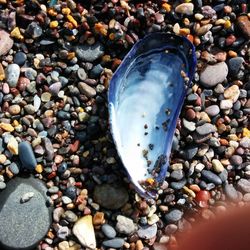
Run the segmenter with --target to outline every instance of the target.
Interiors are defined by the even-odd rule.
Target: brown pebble
[[[19,105],[15,104],[16,105],[12,105],[8,108],[10,109],[8,110],[11,115],[16,115],[20,113],[21,109]]]
[[[144,246],[141,240],[137,240],[136,242],[135,249],[137,250],[141,250],[145,247]]]
[[[102,212],[96,212],[93,218],[93,224],[94,226],[101,225],[105,223],[104,213]]]
[[[194,110],[190,108],[191,109],[186,110],[185,114],[185,118],[190,121],[194,120],[196,118],[196,114]]]
[[[241,16],[237,18],[237,23],[240,29],[245,36],[249,39],[250,39],[250,22],[247,16]]]

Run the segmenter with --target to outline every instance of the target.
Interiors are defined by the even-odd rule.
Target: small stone
[[[59,226],[59,228],[57,232],[57,236],[60,240],[61,239],[65,240],[69,235],[69,228],[66,226]]]
[[[20,75],[20,69],[19,65],[15,64],[9,64],[7,68],[6,69],[6,73],[5,71],[6,77],[6,81],[11,88],[14,87],[18,86],[17,85],[18,80]]]
[[[250,138],[247,137],[243,137],[240,141],[240,146],[244,148],[250,148]]]
[[[98,225],[102,225],[105,221],[104,214],[103,212],[96,212],[93,218],[93,224],[94,226]],[[93,206],[93,202],[91,205]]]
[[[211,182],[217,185],[221,185],[222,183],[222,181],[219,176],[218,176],[212,172],[207,170],[203,170],[201,173],[202,177],[209,182]]]
[[[84,69],[83,68],[79,68],[77,71],[77,75],[81,81],[84,81],[87,77],[87,75]]]
[[[187,120],[191,121],[195,119],[196,115],[195,111],[193,109],[189,109],[185,112],[185,116]]]
[[[221,173],[224,169],[224,167],[220,161],[216,159],[213,159],[212,162],[213,170],[217,173]]]
[[[54,149],[50,139],[46,137],[44,138],[43,139],[44,145],[46,154],[46,158],[48,161],[52,161],[54,157]]]
[[[96,241],[94,229],[92,222],[92,216],[90,215],[86,215],[78,220],[74,225],[73,228],[73,233],[78,239],[82,246],[83,246],[87,248],[92,249],[94,250],[96,247]]]
[[[31,104],[26,105],[24,106],[24,110],[29,114],[31,114],[31,115],[35,113],[35,107]]]
[[[179,180],[183,179],[183,178],[185,175],[183,170],[173,170],[175,171],[171,172],[170,177],[175,180],[179,181]]]
[[[189,132],[195,131],[196,127],[194,122],[188,121],[187,120],[183,118],[182,122],[183,120],[183,126],[189,131],[191,131]]]
[[[116,232],[114,228],[108,224],[103,224],[105,225],[102,225],[101,229],[104,234],[106,237],[111,239],[116,237]]]
[[[64,193],[64,194],[72,200],[74,200],[75,199],[77,194],[77,190],[75,186],[71,186],[67,187]]]
[[[32,177],[26,178],[15,177],[15,178],[9,181],[5,190],[1,191],[0,204],[4,204],[0,211],[0,240],[2,249],[33,249],[47,233],[51,224],[51,210],[45,205],[48,198],[46,195],[46,188],[43,182]],[[20,202],[21,197],[23,199],[24,203]]]
[[[227,88],[224,92],[224,97],[227,99],[233,100],[232,101],[234,104],[238,99],[240,95],[240,91],[238,86],[236,85],[232,85],[231,87]]]
[[[193,3],[183,3],[181,4],[176,6],[175,11],[178,13],[189,15],[193,15],[194,5]]]
[[[175,223],[179,221],[182,217],[183,216],[183,212],[181,210],[177,209],[172,209],[174,210],[169,211],[165,216],[166,221],[169,223]]]
[[[10,37],[9,33],[5,32],[7,31],[1,30],[0,31],[0,56],[5,55],[9,52],[13,45],[13,41]]]
[[[208,88],[216,86],[218,84],[223,82],[226,78],[228,74],[228,67],[226,63],[225,62],[221,62],[214,65],[207,65],[207,66],[204,71],[201,72],[200,77],[201,84],[205,87],[209,87]]]
[[[2,190],[6,188],[6,183],[1,181],[0,184],[0,190]]]
[[[212,105],[210,106],[205,109],[205,111],[208,115],[213,117],[214,116],[218,115],[220,113],[220,109],[218,105]]]
[[[135,232],[136,231],[136,227],[134,223],[131,219],[121,215],[118,215],[116,219],[117,219],[116,230],[120,233],[127,235],[129,235]]]
[[[107,184],[103,184],[101,185],[97,185],[94,190],[94,200],[103,207],[109,209],[118,209],[125,205],[128,200],[128,193],[126,189],[120,185],[112,184],[113,185]]]
[[[34,39],[35,39],[41,36],[43,32],[42,28],[39,26],[37,22],[31,22],[28,26],[26,30],[27,33]]]
[[[58,207],[54,209],[53,212],[53,220],[58,223],[59,222],[61,218],[64,213],[64,209],[62,207]]]
[[[61,82],[56,82],[54,83],[49,86],[49,90],[52,95],[58,95],[59,92],[62,86]]]
[[[246,179],[241,178],[238,182],[237,185],[238,188],[242,191],[246,193],[250,193],[250,181]]]
[[[220,108],[224,110],[229,109],[233,107],[233,103],[232,100],[226,99],[228,100],[221,100],[220,104]]]
[[[230,199],[232,201],[238,201],[238,193],[237,191],[232,184],[226,184],[224,187],[224,191],[228,199]]]
[[[50,94],[52,93],[47,92],[43,92],[41,96],[41,101],[46,103],[50,101],[52,95]]]
[[[237,166],[242,164],[243,160],[241,156],[239,155],[234,155],[230,158],[230,162],[232,165],[236,165]]]
[[[207,123],[206,123],[202,125],[197,127],[196,130],[199,135],[205,135],[216,132],[217,129],[216,128],[213,124]]]
[[[237,23],[239,27],[242,32],[246,37],[246,38],[250,39],[250,22],[248,17],[244,15],[240,16],[237,19]]]
[[[62,216],[62,217],[68,221],[68,222],[73,223],[77,221],[78,220],[78,216],[73,212],[69,210],[65,212]]]
[[[9,168],[12,173],[16,175],[19,174],[19,169],[18,165],[14,162],[12,162],[9,167]]]
[[[88,97],[94,97],[96,94],[96,90],[85,83],[84,82],[80,82],[78,83],[78,87],[80,91],[80,92]]]
[[[159,221],[159,217],[155,214],[154,214],[148,218],[148,225],[152,225],[158,222]]]
[[[125,242],[123,238],[114,238],[114,239],[103,241],[103,246],[110,248],[116,248],[114,249],[121,248],[124,244]]]
[[[14,155],[18,155],[18,143],[15,137],[11,137],[11,138],[8,143],[7,146],[8,150]]]
[[[228,62],[229,72],[232,76],[236,76],[240,70],[244,61],[243,57],[233,57],[235,58],[231,58]]]
[[[26,54],[20,51],[21,52],[17,52],[14,57],[14,63],[20,65],[18,66],[23,66],[27,58]]]
[[[9,108],[9,110],[8,110],[11,115],[16,115],[20,113],[21,111],[21,109],[19,105],[15,104],[13,106],[12,104]]]
[[[10,124],[6,123],[0,123],[0,128],[4,130],[5,131],[9,132],[13,132],[14,131],[14,127]]]
[[[169,235],[173,234],[177,231],[178,227],[178,226],[174,224],[170,224],[166,226],[164,232],[165,230],[165,234]]]
[[[26,192],[28,193],[24,193],[21,198],[20,201],[22,203],[28,202],[34,195],[34,193],[32,192]]]
[[[104,46],[100,43],[96,42],[94,45],[90,45],[84,44],[86,45],[80,45],[76,46],[76,54],[79,59],[83,61],[92,62],[93,62],[102,56],[103,56],[104,52]]]
[[[19,153],[19,157],[22,164],[22,167],[27,169],[30,170],[34,170],[37,164],[37,162],[32,148],[30,144],[29,143],[24,141],[24,142],[19,143],[18,149]]]
[[[137,232],[138,236],[142,239],[150,239],[156,236],[157,230],[157,226],[158,225],[154,224],[150,226],[140,227],[138,231]]]

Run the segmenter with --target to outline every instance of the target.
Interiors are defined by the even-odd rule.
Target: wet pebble
[[[111,248],[116,248],[114,249],[121,248],[124,244],[125,242],[123,238],[114,238],[114,239],[103,241],[103,246]]]
[[[7,68],[5,74],[6,72],[6,80],[10,87],[16,87],[20,74],[20,69],[19,65],[15,64],[9,64]]]
[[[94,97],[96,94],[96,90],[94,88],[83,82],[79,82],[78,85],[78,87],[81,93],[86,95],[88,97]]]
[[[208,115],[213,117],[214,116],[218,115],[220,113],[220,109],[218,105],[212,105],[210,106],[205,109],[205,111]]]
[[[212,172],[207,170],[203,170],[201,173],[202,177],[209,182],[211,182],[217,185],[221,185],[222,183],[222,181],[219,176],[218,176]]]
[[[18,66],[23,66],[25,63],[27,59],[27,57],[25,53],[20,51],[21,52],[17,52],[14,57],[14,63],[20,65]]]
[[[18,147],[19,155],[20,160],[22,164],[22,167],[29,170],[34,170],[37,164],[37,163],[33,150],[31,146],[28,142],[21,142]]]

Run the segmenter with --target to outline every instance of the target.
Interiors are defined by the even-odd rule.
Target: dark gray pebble
[[[171,172],[170,177],[175,180],[179,181],[179,180],[183,179],[184,175],[184,174],[183,170],[179,169],[181,170],[173,170],[175,171]]]
[[[19,66],[23,66],[25,62],[27,59],[27,57],[25,53],[21,52],[17,52],[14,57],[14,63],[18,64]]]
[[[214,173],[210,171],[206,170],[203,170],[201,173],[202,176],[206,181],[211,182],[217,185],[221,185],[222,184],[222,180]]]
[[[77,190],[75,186],[69,186],[71,187],[67,187],[64,194],[68,197],[73,200],[76,198],[77,192],[76,194]]]
[[[16,177],[9,182],[5,190],[2,191],[0,197],[0,243],[1,249],[20,249],[24,250],[29,249],[33,249],[46,234],[51,224],[51,210],[45,205],[48,198],[46,195],[47,190],[44,184],[40,180],[33,178],[24,178]],[[32,198],[23,203],[19,201],[26,193],[33,193]]]
[[[228,62],[229,69],[229,73],[234,76],[236,76],[238,73],[244,61],[245,60],[241,57],[233,57],[235,58],[231,58]]]
[[[186,181],[185,177],[183,180],[176,182],[172,182],[170,183],[170,187],[174,189],[174,190],[178,190],[182,189],[185,185],[187,181]]]
[[[181,210],[177,209],[172,209],[174,210],[169,211],[165,216],[166,221],[169,223],[175,223],[179,221],[182,217],[183,216],[183,212]]]
[[[196,130],[199,135],[206,135],[210,133],[212,133],[216,131],[216,127],[212,124],[208,123],[206,123],[202,125],[197,127]]]
[[[24,142],[19,143],[18,150],[19,148],[19,157],[22,164],[22,167],[30,170],[34,170],[37,164],[37,163],[33,150],[31,146],[28,142],[24,141]]]

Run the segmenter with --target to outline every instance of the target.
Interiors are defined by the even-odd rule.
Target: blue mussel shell
[[[109,115],[112,135],[119,155],[126,170],[132,182],[139,193],[146,198],[154,197],[160,183],[164,180],[166,175],[173,137],[178,117],[183,104],[187,89],[190,85],[195,72],[196,60],[194,46],[186,38],[166,33],[151,33],[134,45],[114,74],[110,82],[108,95],[109,107]]]

